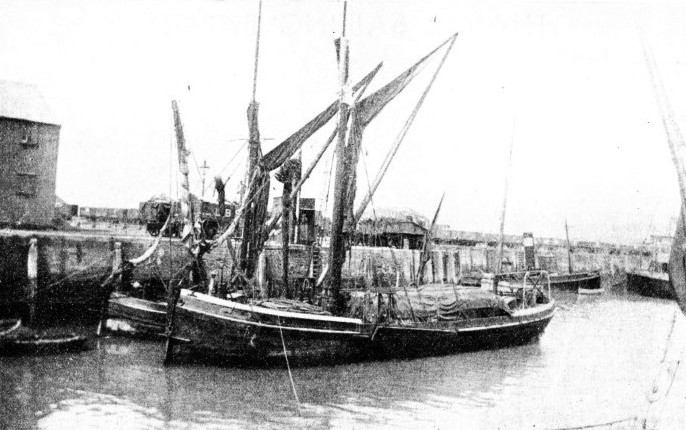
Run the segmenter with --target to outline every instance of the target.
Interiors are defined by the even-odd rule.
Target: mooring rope
[[[638,420],[638,417],[634,416],[633,417],[629,417],[606,422],[597,424],[592,424],[580,426],[568,427],[561,427],[548,430],[574,430],[591,429],[603,427],[610,426],[627,422],[636,421]]]
[[[64,283],[76,276],[90,269],[94,266],[102,262],[112,258],[112,253],[111,253],[96,260],[90,264],[83,268],[77,271],[70,274],[63,278],[48,285],[37,290],[36,294],[40,293],[44,293],[51,289]]]
[[[293,393],[296,401],[297,411],[299,417],[301,415],[299,398],[298,397],[293,378],[288,358],[282,329],[279,317],[277,315],[277,323],[279,326],[280,335],[285,359],[288,371],[290,381]]]

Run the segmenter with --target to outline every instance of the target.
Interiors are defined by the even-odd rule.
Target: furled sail
[[[192,207],[190,204],[189,173],[187,158],[189,154],[186,148],[184,132],[177,101],[173,99],[172,106],[177,145],[179,169],[182,176],[180,187],[180,195],[181,211],[180,215],[183,227],[181,238],[185,245],[190,249],[193,245],[194,240],[193,233],[193,226],[194,222],[193,218]]]
[[[246,199],[253,202],[246,209],[240,253],[240,268],[249,279],[253,276],[258,258],[271,227],[265,225],[267,214],[269,195],[269,172],[279,167],[289,159],[300,149],[304,142],[332,118],[336,114],[338,107],[338,101],[336,101],[271,151],[262,157],[259,152],[259,131],[257,117],[258,106],[256,102],[251,103],[248,112],[248,116],[250,132],[250,163],[248,172],[252,172],[253,179],[250,183]],[[375,75],[381,65],[380,63],[376,68],[369,73],[352,88],[356,90],[365,87]]]
[[[263,231],[268,209],[269,185],[270,178],[269,173],[260,166],[261,150],[259,138],[258,115],[258,103],[254,101],[249,104],[248,112],[249,132],[249,166],[248,171],[250,176],[246,201],[250,202],[245,212],[243,231],[240,253],[240,269],[249,278],[253,276],[257,258],[263,247]]]

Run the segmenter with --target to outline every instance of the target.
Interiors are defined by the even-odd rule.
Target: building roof
[[[55,115],[50,108],[36,85],[17,82],[0,80],[0,117],[22,120],[40,123],[59,125]]]
[[[411,222],[425,228],[429,226],[430,222],[425,216],[412,209],[408,208],[379,207],[374,209],[368,208],[363,214],[360,221],[376,221],[381,220],[395,222]]]

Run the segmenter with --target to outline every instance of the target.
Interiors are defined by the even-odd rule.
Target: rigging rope
[[[96,260],[90,264],[79,270],[75,272],[70,274],[63,278],[37,290],[36,294],[40,293],[44,293],[53,288],[60,285],[78,275],[90,269],[97,264],[101,263],[106,260],[112,258],[113,253],[112,251],[104,256]]]
[[[331,184],[331,179],[333,171],[334,165],[333,166],[335,155],[336,157],[336,148],[334,148],[329,166],[327,183],[326,188],[326,192],[324,208],[323,213],[326,213],[328,206]]]
[[[258,16],[258,22],[256,40],[255,55],[253,84],[252,99],[253,103],[256,99],[256,90],[258,71],[259,50],[260,44],[261,23],[262,13],[262,0],[259,1]]]
[[[366,151],[361,151],[363,156],[363,164],[367,181],[368,188],[368,192],[369,192],[371,196],[370,198],[370,202],[372,209],[373,214],[375,223],[375,227],[378,220],[373,199],[373,194],[371,191],[371,185],[369,180],[369,176],[367,167],[366,158]]]
[[[614,420],[602,423],[596,424],[592,424],[581,426],[567,427],[563,427],[551,429],[548,430],[577,430],[590,429],[594,429],[602,427],[611,426],[622,423],[634,421],[634,422],[638,421],[638,417],[634,416],[635,417],[629,417],[621,419]]]
[[[169,178],[170,217],[173,217],[172,189],[172,185],[174,177],[173,172],[174,164],[173,160],[174,138],[174,129],[173,118],[170,118],[171,122],[169,130],[170,155]],[[171,274],[173,269],[172,264],[172,240],[171,227],[172,229],[171,222],[169,226],[170,231],[168,244],[169,248],[169,273]],[[171,291],[171,277],[168,284],[164,286],[167,292]],[[178,199],[178,183],[177,185],[177,201]]]
[[[290,381],[293,393],[296,401],[297,410],[299,417],[301,415],[299,398],[298,397],[293,378],[289,362],[283,334],[282,327],[280,321],[280,319],[277,315],[277,323],[279,327],[280,335],[285,359],[288,371]]]
[[[224,173],[229,166],[236,158],[247,145],[248,144],[248,140],[247,139],[243,141],[243,142],[229,160],[225,165],[220,171],[219,173],[220,175]]]

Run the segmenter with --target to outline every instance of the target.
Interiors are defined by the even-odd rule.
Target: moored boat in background
[[[113,293],[108,302],[107,318],[105,324],[105,328],[111,332],[125,334],[140,337],[159,337],[163,336],[166,322],[166,302],[139,298],[124,294],[115,292]]]
[[[653,270],[633,271],[627,272],[627,291],[633,293],[639,294],[646,297],[650,297],[674,300],[676,297],[670,281],[668,265],[666,263],[661,266],[661,270]]]
[[[0,328],[0,355],[13,355],[33,353],[52,353],[83,350],[86,347],[87,337],[63,330],[59,329],[47,329],[39,330],[21,326],[20,320],[14,320],[9,323],[3,324]]]
[[[627,291],[647,297],[652,297],[672,300],[676,299],[669,277],[670,253],[672,238],[671,236],[661,236],[651,235],[650,239],[652,250],[652,258],[646,270],[636,270],[627,272]]]
[[[21,320],[17,319],[2,319],[0,322],[0,338],[18,329],[21,325]]]
[[[591,292],[601,293],[603,290],[601,287],[601,276],[599,271],[593,271],[589,272],[578,272],[566,274],[560,274],[554,273],[550,275],[551,287],[558,290],[582,292],[587,294]]]

